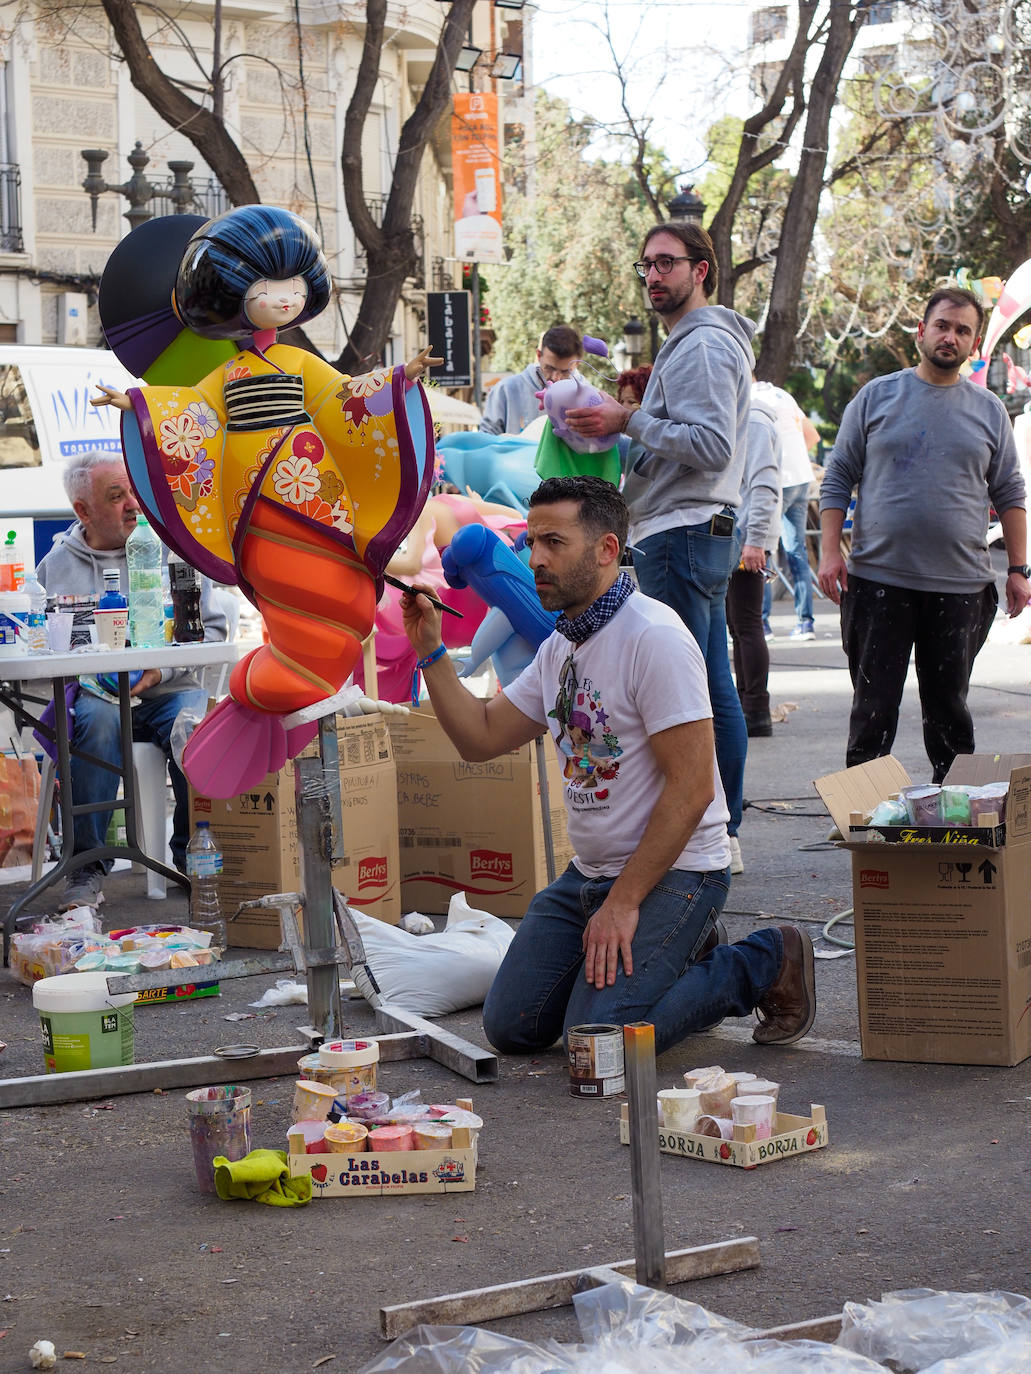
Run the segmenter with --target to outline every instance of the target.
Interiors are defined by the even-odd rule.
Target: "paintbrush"
[[[400,579],[389,574],[382,574],[384,582],[397,589],[412,596],[424,595],[438,609],[457,618],[464,618],[463,613],[447,605],[428,592],[413,587],[407,584]]]

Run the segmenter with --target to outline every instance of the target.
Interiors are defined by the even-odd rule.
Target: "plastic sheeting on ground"
[[[845,1305],[842,1334],[836,1343],[755,1339],[756,1332],[687,1301],[641,1286],[626,1278],[575,1296],[574,1303],[584,1343],[574,1346],[554,1342],[530,1343],[476,1327],[420,1326],[393,1342],[380,1356],[362,1367],[360,1374],[651,1374],[660,1367],[665,1374],[869,1374],[908,1371],[912,1374],[1017,1374],[1031,1368],[1031,1305],[1027,1298],[1005,1293],[957,1293],[922,1290],[886,1294],[880,1303]]]

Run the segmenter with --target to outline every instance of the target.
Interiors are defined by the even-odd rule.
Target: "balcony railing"
[[[209,219],[221,214],[230,208],[229,196],[215,177],[193,182],[194,198],[186,212],[202,215]],[[154,191],[151,199],[152,213],[154,217],[176,214],[176,205],[171,195],[173,180],[169,178],[162,182],[154,182]]]
[[[0,252],[19,253],[24,251],[22,234],[20,190],[20,166],[16,164],[0,164]]]

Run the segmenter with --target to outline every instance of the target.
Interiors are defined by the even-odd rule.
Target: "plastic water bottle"
[[[6,540],[0,552],[0,591],[21,592],[25,574],[24,561],[16,543],[16,530],[7,532]]]
[[[191,883],[190,900],[190,926],[197,930],[211,933],[211,947],[225,948],[227,936],[225,920],[222,915],[219,892],[219,884],[222,871],[222,853],[208,821],[197,821],[195,830],[186,849],[186,871]]]
[[[161,572],[161,543],[145,517],[139,514],[136,525],[125,544],[129,583],[129,616],[130,636],[133,647],[140,648],[162,647],[164,643],[164,601]]]
[[[45,589],[39,581],[34,570],[25,575],[22,591],[29,599],[29,609],[26,619],[25,647],[28,653],[33,654],[47,653],[49,647],[49,641],[46,617],[46,605],[47,597]]]

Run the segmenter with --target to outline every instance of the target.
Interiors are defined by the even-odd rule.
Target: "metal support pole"
[[[624,1025],[624,1044],[626,1083],[629,1109],[633,1216],[637,1283],[658,1289],[665,1289],[665,1259],[657,1118],[657,1091],[654,1026],[648,1022]]]
[[[482,380],[481,338],[480,317],[481,313],[480,298],[480,282],[478,262],[473,261],[470,266],[472,289],[473,337],[473,401],[478,408],[482,408],[483,401]]]
[[[325,949],[337,943],[333,903],[332,870],[334,851],[334,813],[340,815],[339,770],[334,715],[319,720],[319,757],[295,759],[295,796],[304,906],[304,945],[311,949]],[[323,1037],[328,1039],[341,1035],[343,1026],[339,987],[339,974],[336,966],[315,965],[307,968],[308,1003],[312,1024]]]
[[[549,885],[556,880],[556,866],[553,829],[551,824],[550,793],[547,775],[547,752],[543,736],[538,736],[535,743],[539,788],[539,796],[547,878]]]

